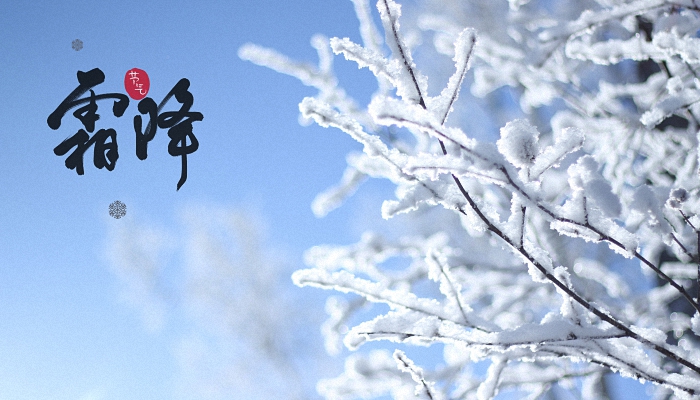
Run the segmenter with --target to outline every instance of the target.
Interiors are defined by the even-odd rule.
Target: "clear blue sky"
[[[167,331],[154,334],[145,329],[138,313],[119,301],[119,285],[105,258],[109,228],[125,221],[108,217],[108,204],[119,199],[128,205],[128,217],[176,229],[178,211],[190,205],[254,206],[268,223],[271,242],[287,249],[300,268],[302,250],[319,243],[348,243],[357,239],[357,231],[349,220],[354,206],[336,211],[321,221],[313,217],[309,205],[316,194],[340,179],[348,150],[360,148],[348,137],[337,131],[297,125],[298,101],[314,92],[294,79],[238,59],[237,50],[243,43],[252,42],[277,49],[298,60],[317,62],[309,40],[314,33],[360,39],[351,2],[344,0],[315,0],[293,1],[263,0],[252,2],[120,1],[3,2],[0,6],[0,121],[0,356],[0,399],[171,399],[177,378],[172,337]],[[82,177],[64,166],[65,157],[55,156],[52,149],[82,126],[69,112],[56,132],[48,127],[46,118],[77,85],[76,72],[99,68],[106,74],[105,82],[95,88],[96,93],[125,93],[123,82],[126,71],[136,66],[150,74],[150,96],[159,102],[180,78],[189,78],[194,99],[192,110],[202,113],[205,119],[192,125],[201,147],[188,157],[188,180],[179,192],[175,191],[180,172],[180,159],[167,155],[168,132],[159,129],[145,161],[137,160],[132,122],[138,102],[133,99],[122,118],[111,115],[111,101],[99,101],[97,128],[115,128],[120,154],[114,171],[99,170],[92,165],[92,148],[85,155],[85,173]],[[362,102],[367,102],[374,82],[370,75],[349,63],[339,62],[340,73]],[[72,49],[71,42],[80,38],[84,46],[79,52]],[[323,307],[317,296],[312,307]]]

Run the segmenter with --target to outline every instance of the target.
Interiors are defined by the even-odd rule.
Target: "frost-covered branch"
[[[339,88],[326,53],[319,51],[319,68],[308,70],[272,55],[257,58],[319,87],[319,95],[301,101],[300,112],[322,126],[338,128],[362,144],[364,153],[348,155],[348,168],[339,185],[317,198],[312,207],[319,216],[338,206],[365,177],[386,179],[396,186],[396,199],[387,199],[380,210],[385,218],[408,214],[397,239],[366,234],[356,246],[317,246],[307,253],[308,268],[293,273],[295,284],[334,290],[361,298],[351,306],[329,301],[331,318],[324,328],[330,349],[343,336],[345,346],[354,350],[367,341],[399,342],[414,345],[445,344],[444,367],[431,371],[417,367],[403,352],[393,358],[411,379],[396,371],[390,355],[351,356],[343,376],[320,383],[319,392],[333,398],[374,397],[388,393],[399,398],[412,391],[429,398],[493,398],[507,389],[537,397],[573,378],[582,398],[593,399],[606,392],[602,376],[607,371],[654,383],[659,393],[673,392],[679,399],[700,395],[700,168],[698,142],[700,103],[699,54],[700,7],[690,0],[566,1],[556,6],[537,0],[425,0],[411,19],[394,0],[378,0],[377,10],[385,35],[383,45],[366,1],[354,0],[363,43],[332,37],[324,47],[315,39],[315,48],[328,49],[374,74],[379,87],[367,106],[360,106]],[[363,321],[359,305],[369,302],[390,307]],[[473,375],[467,365],[476,360],[491,361],[485,378]],[[479,101],[493,118],[493,126],[473,120]],[[472,131],[480,124],[501,137],[493,143]],[[508,108],[501,87],[510,86],[515,102]],[[400,140],[383,141],[380,131],[399,132]],[[467,84],[480,100],[459,94]],[[454,65],[445,69],[440,57]]]

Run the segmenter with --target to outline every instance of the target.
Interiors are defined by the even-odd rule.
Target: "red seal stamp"
[[[142,100],[147,94],[150,87],[150,80],[146,72],[137,68],[132,68],[125,74],[124,84],[128,95],[135,100]]]

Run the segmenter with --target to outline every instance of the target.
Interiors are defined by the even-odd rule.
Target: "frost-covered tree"
[[[243,58],[291,75],[318,89],[318,94],[300,101],[301,116],[320,125],[341,130],[362,144],[364,152],[348,154],[348,167],[339,184],[318,196],[312,208],[320,217],[336,207],[368,177],[387,179],[396,186],[396,199],[386,199],[380,211],[386,219],[401,213],[414,213],[415,227],[396,240],[368,232],[353,246],[314,246],[305,257],[310,268],[294,272],[293,282],[360,296],[330,298],[327,307],[330,318],[323,327],[329,350],[336,350],[340,338],[352,350],[371,340],[430,346],[443,356],[437,366],[418,365],[401,350],[352,353],[341,376],[320,382],[319,393],[329,398],[380,397],[445,399],[494,398],[498,393],[515,392],[518,398],[556,397],[566,389],[582,399],[607,398],[605,375],[611,373],[653,383],[654,398],[695,398],[700,396],[700,308],[697,283],[700,279],[700,187],[698,156],[700,102],[700,3],[689,0],[425,0],[409,18],[393,0],[378,0],[376,15],[366,0],[352,0],[359,20],[362,44],[343,38],[313,37],[312,42],[319,55],[318,67],[294,62],[272,50],[246,44],[238,53]],[[333,73],[333,52],[374,73],[378,88],[366,108],[347,95]],[[479,104],[498,126],[491,141],[472,131],[474,105]],[[346,329],[366,304],[376,304],[379,315]],[[464,85],[481,101],[457,101]],[[453,63],[447,80],[439,56]],[[411,260],[399,269],[393,260]],[[508,98],[513,98],[517,111],[508,107]]]

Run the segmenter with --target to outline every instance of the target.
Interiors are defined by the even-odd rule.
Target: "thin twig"
[[[393,36],[401,57],[403,61],[404,65],[409,73],[415,86],[419,99],[419,103],[425,110],[426,106],[422,94],[415,75],[413,70],[409,63],[408,59],[404,50],[401,44],[394,18],[391,14],[388,4],[387,0],[383,0],[387,14],[389,18]]]

